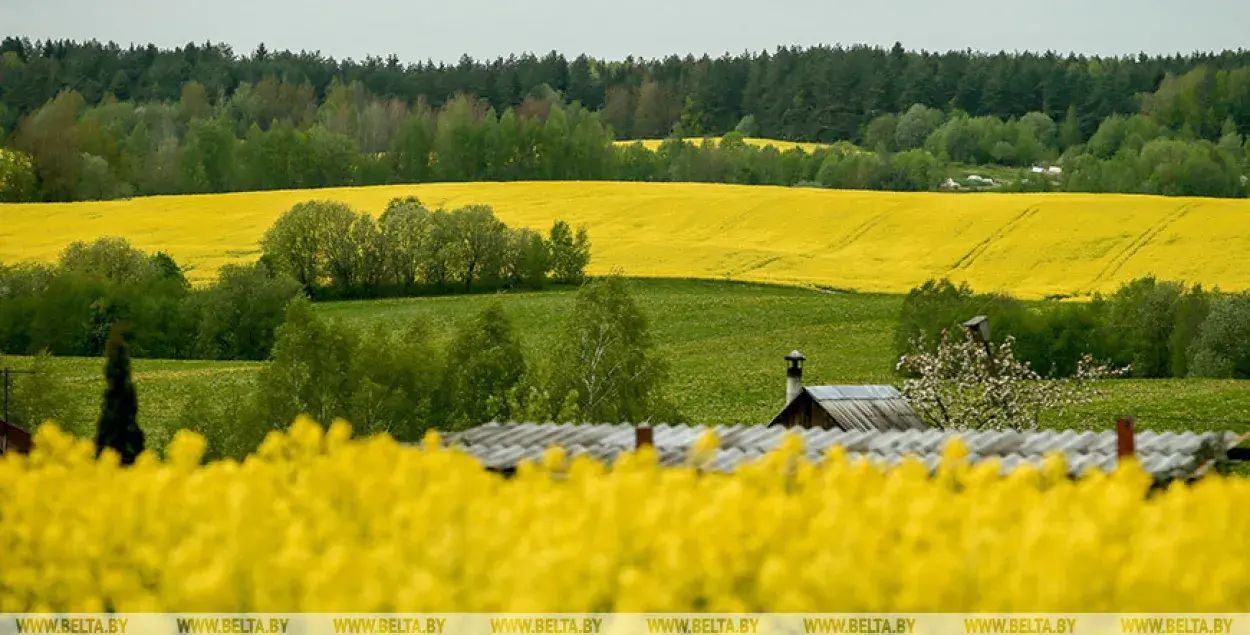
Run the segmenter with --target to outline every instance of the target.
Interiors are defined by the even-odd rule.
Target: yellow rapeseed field
[[[812,142],[800,142],[748,137],[742,140],[751,145],[758,147],[772,146],[777,148],[780,152],[785,152],[797,147],[809,153],[813,152],[818,148],[830,145]],[[640,141],[648,149],[654,151],[666,140],[662,139],[646,139]],[[623,140],[615,142],[619,145],[628,145],[638,142],[639,140]],[[685,141],[698,145],[702,143],[703,138],[689,138]],[[719,144],[720,137],[708,137]]]
[[[626,456],[612,469],[553,448],[510,480],[486,472],[471,458],[428,437],[423,447],[404,447],[384,437],[350,441],[347,424],[337,423],[327,432],[302,419],[285,434],[274,432],[246,462],[199,463],[205,440],[183,431],[172,441],[165,463],[145,454],[131,469],[120,469],[111,453],[97,463],[92,444],[43,427],[33,456],[0,458],[0,612],[298,611],[339,612],[673,612],[1009,611],[1162,612],[1242,611],[1250,594],[1250,554],[1239,541],[1250,532],[1250,480],[1214,476],[1147,497],[1149,477],[1131,462],[1109,476],[1100,472],[1069,482],[1060,458],[1001,477],[994,462],[967,467],[954,445],[934,478],[915,460],[889,471],[848,459],[836,449],[818,466],[800,459],[801,439],[792,435],[772,454],[729,475],[701,474],[693,467],[657,468],[653,451]],[[706,437],[694,449],[715,447]]]
[[[903,292],[933,276],[969,282],[980,291],[1003,290],[1027,297],[1114,290],[1123,281],[1149,274],[1234,290],[1250,289],[1250,200],[1179,198],[1096,194],[995,194],[899,193],[706,184],[599,182],[523,182],[515,183],[455,183],[144,198],[111,202],[0,205],[0,261],[51,260],[71,241],[119,234],[147,250],[162,249],[195,268],[192,279],[209,280],[221,264],[257,258],[259,238],[278,216],[297,202],[314,198],[342,200],[362,210],[380,212],[391,197],[414,194],[430,205],[491,204],[507,224],[547,229],[555,218],[587,225],[593,245],[591,274],[620,269],[631,276],[727,279],[826,286],[876,292]]]

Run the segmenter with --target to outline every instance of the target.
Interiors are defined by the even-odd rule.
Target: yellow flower
[[[288,431],[271,433],[255,458],[200,464],[205,441],[193,433],[177,433],[162,461],[149,452],[128,469],[50,425],[39,429],[33,455],[0,457],[0,612],[81,611],[397,611],[401,612],[618,611],[852,612],[857,611],[1238,612],[1250,587],[1250,553],[1227,547],[1229,538],[1250,534],[1250,516],[1240,503],[1250,497],[1250,480],[1212,474],[1198,483],[1152,492],[1150,477],[1135,463],[1069,480],[1061,455],[1002,476],[998,462],[967,463],[967,447],[951,443],[936,474],[913,458],[891,469],[866,461],[847,461],[844,449],[830,449],[817,464],[804,460],[801,436],[787,435],[774,453],[731,474],[658,466],[654,447],[623,455],[611,466],[552,447],[508,479],[485,471],[473,458],[428,435],[421,447],[402,446],[387,436],[353,439],[345,421],[325,431],[303,418]],[[711,456],[719,441],[710,433],[695,442],[691,455]]]

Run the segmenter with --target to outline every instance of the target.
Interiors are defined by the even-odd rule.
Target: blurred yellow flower
[[[286,432],[274,432],[247,461],[200,464],[205,441],[189,431],[176,434],[163,460],[146,453],[132,468],[121,468],[113,456],[96,460],[93,445],[47,425],[38,431],[35,454],[0,459],[0,611],[396,611],[485,612],[519,611],[1081,611],[1240,611],[1250,593],[1250,554],[1235,541],[1250,532],[1250,480],[1217,476],[1151,493],[1149,477],[1131,461],[1114,473],[1066,479],[1060,457],[1001,476],[996,462],[967,467],[964,448],[951,448],[936,476],[914,459],[888,470],[831,450],[819,465],[805,461],[800,440],[792,435],[771,455],[730,475],[657,465],[654,447],[621,457],[612,468],[554,447],[509,479],[486,471],[467,454],[443,448],[435,432],[417,446],[402,446],[386,436],[352,440],[347,422],[336,422],[327,432],[303,417]],[[693,455],[710,455],[719,442],[713,434],[699,439]]]

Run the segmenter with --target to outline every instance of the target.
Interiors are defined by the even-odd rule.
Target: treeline
[[[120,238],[101,238],[92,243],[75,242],[63,251],[55,265],[28,263],[0,267],[0,350],[10,353],[97,356],[104,352],[111,325],[122,324],[133,332],[128,343],[133,356],[178,359],[267,359],[288,302],[302,294],[317,299],[409,296],[518,288],[539,289],[549,283],[581,284],[590,258],[590,243],[584,226],[575,232],[565,221],[555,221],[547,237],[528,229],[509,229],[487,205],[472,205],[451,211],[426,209],[415,197],[393,199],[378,219],[337,202],[313,201],[298,204],[281,216],[264,236],[262,257],[255,264],[223,266],[216,280],[204,288],[192,288],[181,267],[165,253],[146,254]]]
[[[880,115],[869,124],[863,149],[845,141],[813,150],[762,148],[741,141],[751,127],[750,118],[719,141],[689,141],[676,134],[652,151],[639,144],[614,144],[601,116],[575,104],[539,103],[533,114],[497,113],[478,100],[461,96],[438,110],[390,111],[399,117],[381,132],[352,118],[320,118],[303,130],[284,120],[263,129],[253,123],[243,132],[221,111],[196,108],[197,91],[189,90],[180,105],[114,103],[80,111],[81,97],[66,92],[25,121],[15,139],[18,150],[0,150],[0,200],[74,200],[146,195],[438,181],[503,180],[614,180],[820,186],[876,190],[935,190],[959,165],[1017,165],[1021,173],[1001,186],[1009,190],[1119,191],[1169,195],[1244,196],[1244,166],[1250,147],[1228,119],[1218,143],[1166,128],[1145,115],[1109,117],[1088,142],[1081,137],[1075,112],[1058,123],[1042,112],[1007,121],[915,104],[899,115]],[[1064,165],[1062,177],[1034,174],[1027,168],[1041,164]],[[360,150],[366,142],[388,150],[375,154]]]
[[[1250,293],[1230,294],[1147,277],[1129,282],[1109,296],[1096,295],[1090,302],[1066,302],[1055,300],[1028,303],[1003,294],[982,294],[946,281],[930,281],[908,293],[895,335],[895,351],[900,355],[911,353],[918,337],[928,345],[935,344],[944,330],[958,330],[961,322],[976,315],[989,316],[992,340],[1000,342],[1008,336],[1015,337],[1015,354],[1043,376],[1067,377],[1072,374],[1084,353],[1118,367],[1130,366],[1129,376],[1147,378],[1172,377],[1250,378]]]
[[[216,281],[201,289],[192,288],[180,267],[165,253],[148,255],[119,238],[103,238],[91,243],[73,243],[61,254],[56,265],[26,264],[0,267],[0,350],[15,354],[36,354],[45,351],[54,355],[97,356],[103,354],[112,324],[127,324],[131,330],[131,347],[136,356],[159,358],[234,359],[264,359],[269,355],[277,325],[281,324],[287,304],[301,293],[299,284],[261,264],[223,266]]]
[[[281,216],[262,238],[262,263],[296,280],[310,296],[320,299],[360,298],[478,291],[502,288],[542,288],[549,282],[572,285],[583,281],[590,258],[590,243],[585,226],[575,231],[564,221],[556,220],[547,236],[525,228],[508,228],[488,205],[470,205],[450,211],[427,209],[417,197],[393,198],[378,219],[336,201],[310,201],[298,204]]]
[[[307,301],[297,300],[289,306],[269,363],[261,370],[254,393],[217,408],[200,399],[187,400],[179,426],[203,432],[210,441],[209,455],[241,457],[256,448],[269,430],[286,427],[298,415],[305,414],[322,423],[347,418],[359,434],[387,433],[403,441],[419,441],[427,429],[457,429],[488,421],[579,421],[608,422],[681,421],[681,414],[663,392],[668,367],[657,355],[647,318],[620,277],[591,280],[581,287],[567,315],[558,343],[544,356],[528,356],[506,311],[496,301],[458,325],[448,343],[436,338],[427,323],[417,321],[399,329],[381,324],[366,332],[318,315]]]
[[[571,60],[558,53],[478,60],[463,56],[456,64],[428,62],[405,63],[394,56],[339,61],[314,52],[271,51],[262,45],[249,54],[238,54],[225,44],[193,43],[174,49],[93,42],[39,41],[10,37],[0,42],[0,127],[13,132],[18,121],[67,88],[82,94],[89,106],[108,101],[175,102],[184,84],[195,81],[216,102],[236,101],[249,106],[263,127],[279,112],[296,116],[311,114],[332,92],[332,85],[357,83],[384,102],[427,103],[436,108],[457,94],[475,94],[502,111],[551,94],[602,111],[620,138],[664,137],[680,121],[692,135],[721,135],[754,114],[759,137],[827,142],[857,139],[876,114],[903,111],[914,103],[1006,119],[1037,111],[1061,120],[1070,107],[1080,112],[1080,131],[1087,138],[1106,116],[1138,112],[1138,95],[1157,91],[1168,75],[1179,77],[1200,68],[1206,70],[1191,82],[1195,99],[1182,115],[1204,118],[1214,109],[1214,134],[1225,119],[1220,111],[1244,84],[1219,80],[1214,74],[1250,66],[1250,51],[1111,58],[1057,54],[906,51],[903,47],[823,46],[731,55],[602,61],[582,55]],[[1242,134],[1250,133],[1244,94],[1235,114]]]

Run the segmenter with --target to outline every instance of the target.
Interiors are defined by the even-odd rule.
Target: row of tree
[[[755,133],[772,138],[818,141],[857,140],[867,123],[879,113],[900,112],[913,103],[1006,119],[1038,111],[1060,120],[1071,107],[1080,112],[1080,131],[1087,137],[1107,115],[1138,112],[1140,95],[1159,91],[1163,96],[1144,104],[1177,129],[1189,122],[1200,135],[1215,134],[1227,115],[1234,116],[1242,134],[1250,133],[1250,102],[1246,94],[1250,51],[1108,58],[1054,54],[907,51],[900,43],[890,48],[822,46],[733,55],[607,61],[581,55],[571,60],[556,52],[483,60],[462,57],[458,63],[404,63],[395,56],[338,61],[315,52],[270,51],[262,45],[248,55],[236,54],[228,45],[207,43],[162,50],[152,45],[123,48],[113,43],[29,40],[11,37],[0,43],[0,127],[12,131],[21,116],[30,114],[65,88],[77,91],[93,106],[111,97],[124,101],[165,102],[176,100],[184,83],[193,82],[215,102],[237,101],[237,115],[265,127],[272,119],[309,117],[339,85],[355,83],[387,104],[425,102],[437,107],[457,94],[475,94],[501,110],[554,94],[602,112],[621,138],[663,137],[680,121],[693,134],[724,134],[747,115],[755,115]]]
[[[384,104],[355,85],[334,84],[324,105],[295,120],[280,117],[263,125],[237,118],[234,101],[210,105],[201,88],[188,83],[178,104],[113,102],[87,107],[81,95],[66,91],[22,121],[8,150],[0,150],[0,201],[102,199],[142,195],[443,181],[506,180],[608,180],[687,181],[788,185],[813,184],[836,188],[930,190],[966,165],[995,164],[1022,168],[1051,163],[1062,165],[1065,177],[1059,181],[1020,175],[1013,186],[1029,189],[1220,196],[1244,195],[1244,171],[1250,147],[1233,116],[1228,114],[1215,141],[1203,138],[1189,124],[1175,130],[1148,114],[1110,115],[1086,139],[1077,110],[1071,108],[1059,122],[1041,111],[1006,119],[914,104],[899,114],[883,113],[867,123],[861,147],[843,141],[808,152],[796,148],[785,153],[744,143],[756,124],[750,115],[718,142],[686,142],[684,124],[676,125],[668,142],[653,151],[644,146],[615,144],[607,115],[547,98],[499,113],[479,99],[461,95],[435,110],[423,105]]]
[[[1181,377],[1250,378],[1250,293],[1228,294],[1147,277],[1129,282],[1109,296],[1096,296],[1089,302],[1075,303],[1058,301],[1024,302],[1003,294],[978,294],[965,285],[957,287],[948,281],[930,281],[907,294],[895,336],[895,349],[901,355],[910,355],[918,346],[931,351],[946,331],[959,330],[958,324],[974,315],[987,315],[992,325],[991,334],[997,344],[1014,337],[1014,354],[1042,376],[1065,377],[1076,375],[1086,354],[1119,368],[1128,367],[1128,375],[1146,378]]]
[[[136,355],[147,357],[215,359],[265,359],[274,342],[274,330],[282,322],[286,305],[301,292],[299,284],[261,264],[223,266],[217,280],[204,288],[191,288],[180,267],[165,253],[148,255],[117,238],[105,238],[89,243],[70,244],[54,265],[34,264],[0,266],[0,350],[18,354],[34,354],[44,351],[57,355],[98,356],[104,352],[113,324],[127,324],[131,330],[130,344]]]
[[[288,426],[296,415],[306,414],[323,423],[344,417],[360,434],[387,433],[403,441],[417,441],[430,428],[457,429],[492,420],[628,422],[679,421],[681,415],[663,393],[668,367],[657,355],[646,317],[630,293],[626,280],[614,276],[586,282],[573,300],[558,342],[547,357],[529,356],[509,316],[497,301],[459,323],[449,342],[444,343],[425,322],[417,321],[399,329],[381,324],[366,333],[317,314],[306,300],[293,301],[279,330],[270,363],[262,369],[253,395],[217,407],[200,400],[188,400],[179,425],[203,432],[210,441],[209,455],[240,457],[255,449],[269,430]]]
[[[310,201],[297,204],[281,216],[262,238],[263,261],[267,266],[292,278],[314,297],[355,297],[400,296],[505,288],[542,288],[546,283],[575,284],[582,281],[591,255],[586,227],[574,231],[566,222],[557,220],[546,237],[528,228],[508,228],[487,205],[471,205],[450,211],[427,209],[416,196],[392,199],[378,219],[336,201]]]

